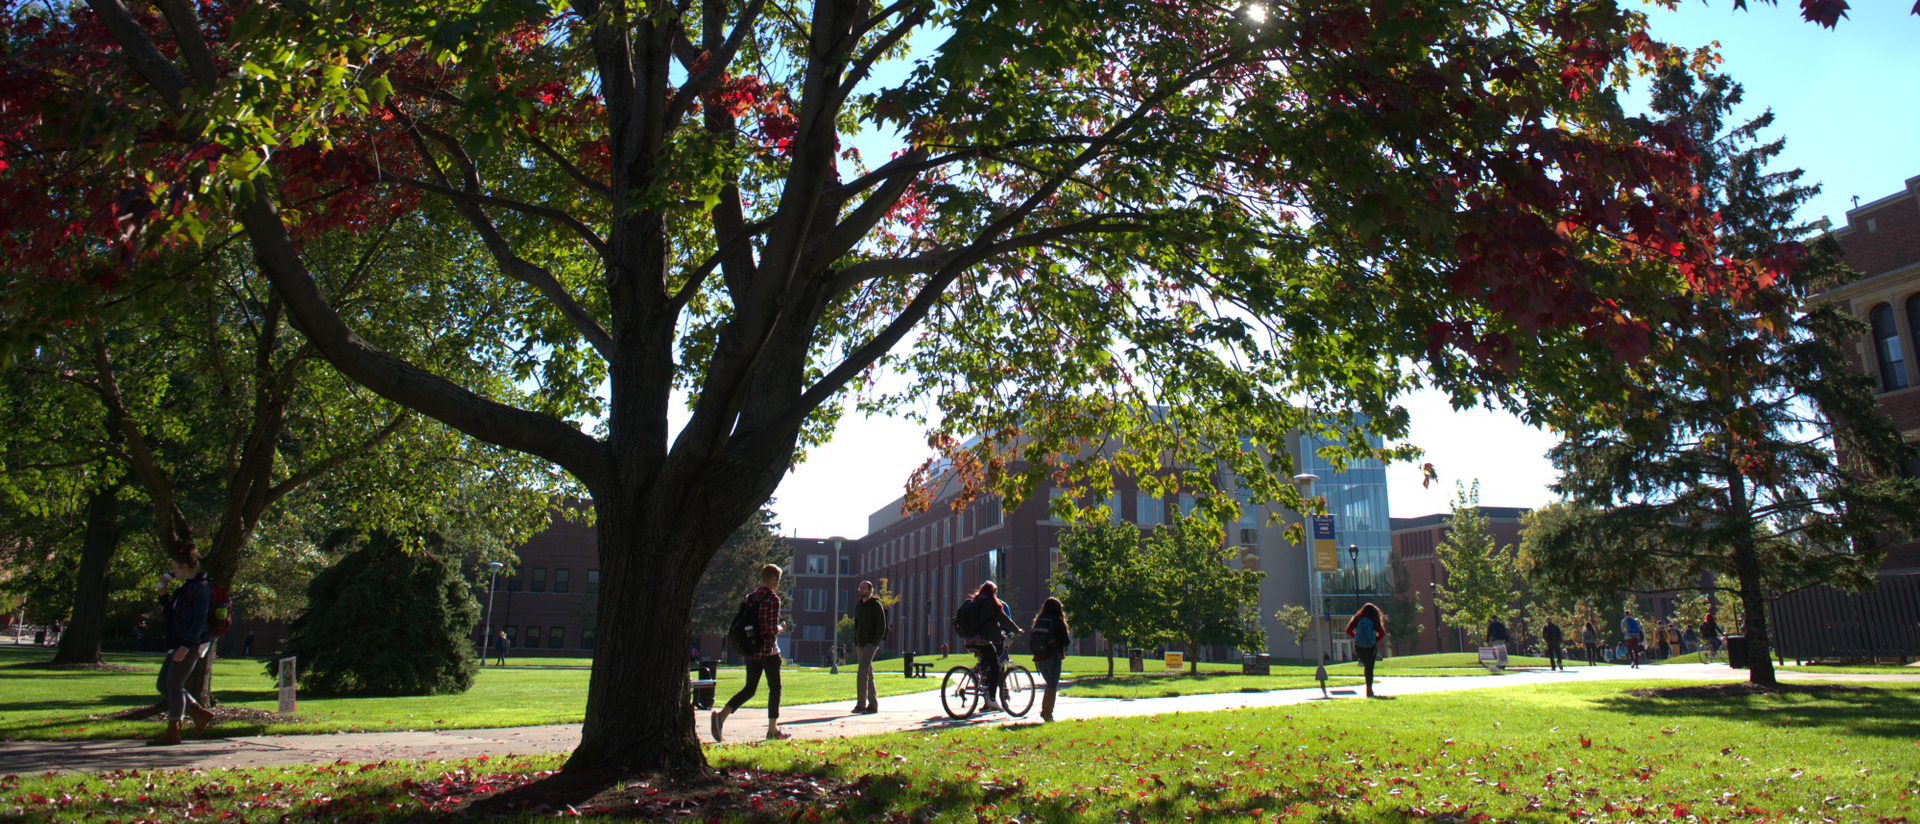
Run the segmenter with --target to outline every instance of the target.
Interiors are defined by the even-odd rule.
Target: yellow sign
[[[1165,666],[1167,670],[1172,670],[1176,671],[1183,668],[1183,653],[1175,652],[1167,652],[1165,655]]]
[[[1335,538],[1333,516],[1312,516],[1314,572],[1339,572],[1339,558]]]

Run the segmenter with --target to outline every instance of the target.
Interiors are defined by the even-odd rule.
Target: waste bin
[[[36,646],[44,646],[46,642],[46,629],[36,630],[34,642]]]
[[[914,678],[914,661],[917,653],[914,651],[905,651],[903,654],[903,672],[905,678]]]
[[[715,687],[702,687],[693,690],[692,699],[696,709],[710,710],[714,707]],[[711,681],[717,680],[718,661],[713,659],[705,659],[698,664],[698,676],[700,680]]]
[[[1748,647],[1744,636],[1732,635],[1725,638],[1726,643],[1727,659],[1730,667],[1734,669],[1748,669],[1750,665],[1748,658]]]

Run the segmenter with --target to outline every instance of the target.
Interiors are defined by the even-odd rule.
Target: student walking
[[[1490,620],[1486,632],[1486,641],[1489,646],[1507,644],[1510,638],[1508,628],[1496,617]]]
[[[1546,620],[1542,632],[1542,637],[1546,645],[1546,650],[1550,665],[1550,670],[1565,670],[1562,652],[1563,632],[1550,615]]]
[[[1707,612],[1699,629],[1702,640],[1703,661],[1712,661],[1717,658],[1721,645],[1721,630],[1712,612]]]
[[[212,719],[212,713],[196,704],[186,682],[212,641],[208,623],[208,614],[212,599],[212,589],[207,575],[200,571],[198,552],[189,544],[174,561],[171,573],[162,577],[156,590],[165,597],[169,583],[177,580],[181,583],[170,595],[161,599],[166,631],[165,654],[156,685],[166,704],[167,726],[163,733],[147,743],[151,746],[175,745],[181,743],[183,719],[191,716],[197,736]]]
[[[998,710],[1003,676],[1000,660],[1008,633],[1017,634],[1022,631],[1010,617],[1006,604],[997,598],[997,587],[991,580],[982,583],[970,599],[976,634],[963,640],[968,649],[973,652],[981,667],[985,682],[990,688],[984,704],[986,710]]]
[[[501,667],[505,667],[508,647],[508,640],[505,631],[500,629],[496,634],[493,640],[493,645],[496,658],[496,666]]]
[[[1033,660],[1045,683],[1040,717],[1047,722],[1052,722],[1064,654],[1071,641],[1071,632],[1061,603],[1057,598],[1049,597],[1044,601],[1040,610],[1031,623],[1032,628]]]
[[[856,679],[857,698],[853,713],[864,714],[877,713],[877,697],[873,661],[878,649],[888,630],[888,617],[885,607],[873,594],[873,583],[863,580],[858,586],[859,600],[854,609],[854,637],[858,667]]]
[[[777,635],[785,629],[779,620],[781,601],[777,591],[782,574],[781,567],[767,563],[760,570],[760,586],[746,597],[746,603],[757,605],[756,637],[758,646],[756,652],[744,656],[746,664],[746,683],[727,703],[724,708],[713,713],[710,722],[712,736],[716,742],[723,740],[722,732],[725,719],[754,696],[764,672],[769,689],[767,740],[789,739],[792,735],[778,729],[778,720],[781,691],[780,666],[782,662],[777,644]]]
[[[1599,649],[1599,634],[1593,622],[1589,620],[1584,625],[1582,632],[1582,642],[1585,647],[1589,666],[1593,666],[1597,664],[1600,658]]]
[[[1669,633],[1670,629],[1668,623],[1662,619],[1656,626],[1657,660],[1664,660],[1670,657]]]
[[[1630,668],[1638,668],[1640,664],[1642,636],[1642,625],[1631,614],[1623,616],[1620,626],[1623,637],[1624,658],[1630,660]]]
[[[1367,697],[1374,697],[1373,684],[1374,670],[1379,642],[1386,637],[1384,616],[1374,603],[1365,603],[1351,618],[1345,629],[1347,635],[1354,640],[1355,653],[1362,666]]]

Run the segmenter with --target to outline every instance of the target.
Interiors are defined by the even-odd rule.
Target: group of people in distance
[[[1622,642],[1616,651],[1603,646],[1600,632],[1593,621],[1586,621],[1580,631],[1579,639],[1589,665],[1596,665],[1603,660],[1628,662],[1631,667],[1638,668],[1643,657],[1663,660],[1684,649],[1687,641],[1677,624],[1660,621],[1653,631],[1653,638],[1649,641],[1641,623],[1631,614],[1623,616],[1620,625]],[[1540,632],[1551,669],[1565,670],[1563,651],[1565,634],[1552,617],[1548,617]],[[1718,655],[1722,641],[1722,632],[1712,612],[1705,615],[1698,632],[1698,642],[1703,661],[1712,661]],[[1508,643],[1508,634],[1504,625],[1497,618],[1490,620],[1486,636],[1489,644]]]

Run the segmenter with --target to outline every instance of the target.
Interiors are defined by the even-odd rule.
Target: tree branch
[[[523,132],[524,138],[538,151],[560,166],[566,174],[584,187],[606,198],[611,198],[613,193],[610,185],[593,178],[562,155],[548,143],[530,132]]]
[[[596,253],[605,258],[609,251],[606,242],[581,221],[562,210],[551,207],[539,206],[492,195],[464,190],[420,180],[387,171],[382,174],[383,180],[400,184],[478,205],[495,206],[560,223],[570,229],[590,245]]]
[[[723,46],[715,53],[708,56],[707,64],[702,71],[690,75],[669,101],[663,121],[670,130],[679,121],[696,97],[712,88],[725,72],[764,7],[765,0],[749,0]]]
[[[171,106],[178,107],[188,84],[173,64],[160,51],[124,5],[118,0],[88,0],[88,6],[126,53],[128,62],[162,97]]]
[[[267,491],[264,501],[266,506],[270,506],[281,498],[305,484],[325,474],[343,463],[349,458],[365,456],[399,430],[412,416],[404,409],[381,429],[357,447],[334,454],[293,474]]]
[[[167,20],[175,41],[194,76],[195,85],[204,90],[212,90],[217,82],[217,66],[201,32],[193,6],[185,0],[156,0]]]

